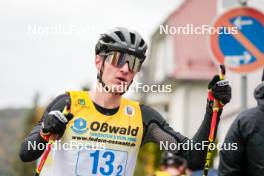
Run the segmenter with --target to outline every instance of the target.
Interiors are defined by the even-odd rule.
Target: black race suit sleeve
[[[177,144],[193,143],[193,147],[197,143],[202,144],[203,141],[207,141],[208,143],[205,142],[205,144],[209,144],[208,140],[210,129],[212,110],[210,103],[207,103],[206,113],[205,113],[203,121],[200,127],[192,139],[189,139],[178,132],[174,131],[159,113],[153,109],[145,105],[141,105],[143,121],[144,125],[144,135],[142,143],[143,144],[147,142],[155,142],[160,146],[161,141],[164,144],[169,144],[173,143],[179,146],[181,146]],[[190,148],[190,150],[183,149],[178,147],[178,151],[168,147],[168,150],[173,153],[187,160],[188,166],[191,170],[198,170],[203,169],[206,155],[207,151],[207,147],[204,147],[204,150],[197,150]],[[219,110],[217,123],[219,123],[219,117],[221,112]]]

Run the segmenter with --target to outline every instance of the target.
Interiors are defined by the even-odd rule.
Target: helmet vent
[[[130,33],[131,44],[132,43],[134,46],[135,42],[135,34],[134,33]]]
[[[145,42],[142,38],[141,41],[139,45],[141,48],[145,43]]]
[[[117,33],[115,34],[119,36],[117,37],[119,37],[121,41],[125,42],[125,39],[123,35],[120,31],[116,31],[115,33]]]
[[[105,36],[103,40],[105,43],[115,43],[115,42],[111,37],[107,36]]]

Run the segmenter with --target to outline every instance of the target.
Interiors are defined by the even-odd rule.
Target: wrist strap
[[[41,128],[40,135],[47,143],[49,141],[50,133],[48,132],[49,133],[44,133],[42,129]]]

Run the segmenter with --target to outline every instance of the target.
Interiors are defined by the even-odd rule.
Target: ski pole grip
[[[68,121],[68,122],[73,119],[73,115],[70,111],[70,106],[68,105],[67,104],[64,108],[63,112],[62,112],[64,116],[65,116]]]
[[[226,73],[226,70],[225,65],[221,64],[220,67],[220,73],[219,74],[220,80],[224,80],[224,77]]]
[[[66,117],[62,117],[66,120],[64,120],[67,124],[73,117],[73,115],[70,111],[70,106],[68,103],[64,108],[62,112],[62,114]],[[47,138],[51,137],[50,136],[49,131],[47,129],[43,128],[42,131]],[[67,123],[66,121],[67,118]]]

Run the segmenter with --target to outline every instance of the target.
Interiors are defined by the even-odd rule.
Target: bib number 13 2
[[[83,174],[93,175],[114,176],[121,176],[124,174],[125,166],[126,166],[127,152],[123,152],[110,150],[93,150],[89,152],[86,151],[85,153],[83,152],[79,153],[78,161],[83,161],[88,161],[88,163],[86,162],[85,167],[83,167],[84,163],[83,162],[79,162],[79,164],[77,164],[77,169],[79,165],[79,174],[76,174],[83,176]],[[82,156],[86,154],[86,157]],[[88,166],[86,165],[89,164]],[[89,168],[88,170],[86,169]],[[82,163],[82,167],[81,164]]]

